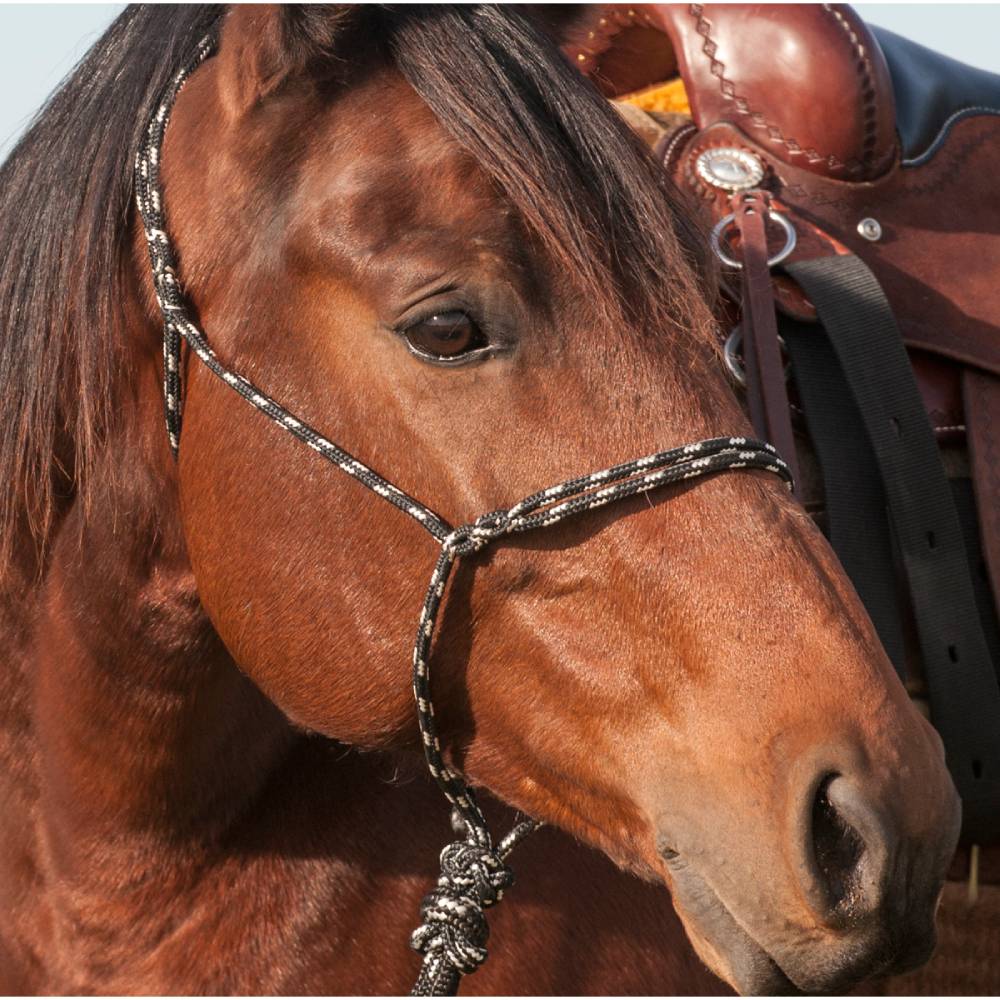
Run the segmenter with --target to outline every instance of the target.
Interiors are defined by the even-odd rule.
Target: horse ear
[[[303,71],[317,60],[334,56],[338,40],[358,7],[350,4],[246,4],[232,4],[222,25],[217,56],[223,102],[233,118],[239,118],[288,78]]]

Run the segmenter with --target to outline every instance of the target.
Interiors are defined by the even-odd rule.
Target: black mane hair
[[[36,534],[44,534],[51,518],[55,491],[68,492],[87,478],[110,415],[112,388],[123,364],[123,325],[124,281],[130,255],[128,221],[132,207],[133,160],[148,113],[174,73],[201,38],[216,25],[224,9],[216,6],[136,5],[119,16],[47,102],[0,168],[0,427],[0,576],[16,522],[26,515]],[[60,469],[56,457],[72,466]]]
[[[131,256],[129,242],[133,160],[150,110],[202,37],[218,28],[225,9],[219,5],[132,5],[116,20],[41,111],[0,170],[0,516],[0,577],[16,525],[25,518],[39,537],[51,524],[56,496],[84,491],[114,410],[114,389],[126,374],[123,314]],[[299,67],[336,58],[340,33],[381,45],[449,132],[477,159],[568,273],[577,277],[588,302],[614,320],[682,339],[703,334],[710,318],[703,304],[712,291],[697,276],[710,274],[703,235],[657,164],[593,86],[586,85],[530,9],[504,5],[325,7],[286,7],[280,29],[288,60]]]

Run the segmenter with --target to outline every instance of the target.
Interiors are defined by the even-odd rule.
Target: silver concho
[[[754,154],[738,148],[729,147],[707,149],[696,158],[696,169],[700,178],[709,185],[732,192],[756,187],[764,177],[764,165]]]

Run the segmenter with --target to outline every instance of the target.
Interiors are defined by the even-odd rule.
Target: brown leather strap
[[[765,191],[755,190],[736,193],[731,201],[741,239],[742,265],[742,313],[743,349],[750,417],[759,435],[773,443],[792,470],[797,490],[800,481],[782,358],[778,336],[773,293],[768,258],[766,224],[769,202]]]
[[[992,585],[994,599],[1000,606],[1000,377],[968,367],[963,374],[963,394],[972,473],[977,505],[983,552]]]

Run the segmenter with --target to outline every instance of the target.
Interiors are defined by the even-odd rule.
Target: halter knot
[[[430,991],[439,980],[473,973],[486,960],[489,929],[483,910],[499,902],[505,889],[513,884],[513,874],[493,847],[461,839],[446,846],[441,855],[441,873],[437,885],[424,898],[421,908],[422,923],[411,935],[411,947],[425,956],[420,979],[414,990],[414,994],[422,994],[421,984]]]
[[[441,545],[456,556],[462,556],[478,552],[491,542],[503,536],[509,531],[510,523],[509,510],[498,510],[480,516],[473,522],[460,526],[452,531]]]

